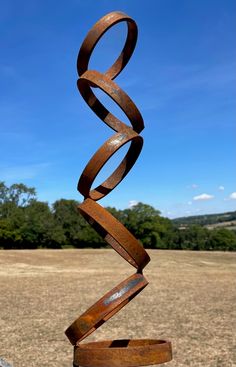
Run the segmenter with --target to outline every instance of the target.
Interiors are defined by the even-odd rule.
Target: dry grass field
[[[236,253],[219,253],[172,251],[150,251],[151,261],[144,272],[149,281],[149,286],[128,305],[86,340],[128,338],[164,338],[172,341],[173,352],[173,361],[164,365],[170,367],[236,367]],[[63,332],[75,318],[105,293],[126,277],[135,271],[112,250],[25,250],[23,251],[0,251],[0,356],[16,367],[72,367],[72,347]]]

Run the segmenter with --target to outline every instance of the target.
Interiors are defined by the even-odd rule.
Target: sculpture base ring
[[[74,367],[130,367],[145,366],[166,363],[172,359],[172,351],[170,341],[150,339],[132,339],[134,340],[125,339],[123,340],[112,340],[82,344],[77,344],[74,349]]]

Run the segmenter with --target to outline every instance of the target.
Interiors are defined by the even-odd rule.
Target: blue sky
[[[101,17],[110,11],[121,10],[135,19],[139,28],[138,44],[128,65],[116,79],[117,84],[132,98],[142,113],[145,123],[145,129],[141,134],[144,138],[144,147],[136,165],[122,183],[100,202],[104,206],[113,206],[123,209],[138,201],[152,205],[170,218],[181,216],[229,211],[236,209],[236,51],[235,42],[236,20],[236,2],[228,0],[145,0],[115,0],[75,0],[65,1],[27,0],[23,1],[0,0],[1,9],[0,16],[0,109],[1,143],[0,179],[8,184],[20,182],[36,188],[39,200],[53,202],[61,197],[83,201],[76,188],[78,179],[89,158],[113,133],[86,105],[76,88],[77,75],[76,68],[77,55],[80,45],[91,26]],[[103,71],[112,64],[122,48],[126,33],[125,24],[120,24],[110,30],[97,46],[91,60],[90,68]],[[121,150],[102,171],[96,182],[101,182],[118,163],[125,151]],[[99,97],[118,117],[123,115],[110,99],[99,92]]]

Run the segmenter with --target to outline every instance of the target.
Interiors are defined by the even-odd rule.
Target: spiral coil
[[[113,12],[106,15],[98,21],[88,33],[79,51],[77,63],[79,78],[77,83],[79,91],[86,102],[99,118],[115,131],[115,134],[102,145],[93,156],[86,166],[81,175],[78,184],[78,190],[84,197],[84,201],[78,208],[81,214],[88,222],[105,240],[111,246],[128,262],[137,269],[136,273],[126,279],[106,294],[73,322],[65,332],[68,338],[74,347],[74,366],[95,367],[143,366],[163,363],[171,360],[171,345],[169,341],[149,339],[123,340],[115,340],[86,343],[79,343],[120,310],[149,284],[141,272],[150,260],[149,256],[139,242],[122,224],[100,205],[96,201],[104,197],[116,187],[128,173],[136,161],[142,149],[143,139],[139,134],[144,128],[143,119],[138,109],[130,98],[113,80],[125,67],[133,53],[137,39],[137,26],[133,19],[121,12]],[[105,32],[114,25],[121,22],[127,22],[127,37],[121,54],[110,68],[104,73],[88,69],[90,57],[96,45]],[[92,190],[92,185],[97,175],[109,159],[123,146],[130,142],[129,149],[121,162],[111,175],[100,185]],[[104,92],[123,110],[130,122],[130,127],[121,121],[105,108],[92,91],[95,86]]]

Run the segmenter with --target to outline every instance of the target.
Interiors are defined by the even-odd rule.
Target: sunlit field
[[[173,354],[173,361],[164,365],[171,367],[236,367],[236,253],[224,253],[172,251],[162,251],[154,250],[149,252],[152,260],[144,272],[150,284],[128,305],[87,339],[152,338],[172,340]],[[0,251],[0,287],[1,291],[0,306],[0,356],[15,367],[72,367],[73,349],[63,332],[75,318],[110,289],[135,271],[112,250],[23,250],[21,251]]]

